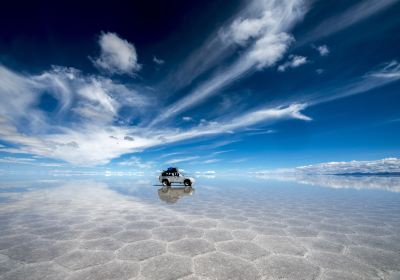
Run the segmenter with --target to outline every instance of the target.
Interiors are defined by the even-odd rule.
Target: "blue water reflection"
[[[388,279],[399,276],[400,250],[400,198],[398,177],[316,176],[275,178],[236,176],[199,178],[193,190],[187,191],[178,187],[164,192],[154,177],[108,177],[104,178],[83,176],[63,178],[21,178],[3,179],[0,184],[0,276],[6,279],[40,279],[46,277],[53,279],[82,279],[99,275],[122,275],[120,279],[153,279],[159,277],[157,269],[162,269],[165,277],[176,278],[190,276],[217,279],[261,279],[265,278],[310,279],[317,277],[324,279]]]

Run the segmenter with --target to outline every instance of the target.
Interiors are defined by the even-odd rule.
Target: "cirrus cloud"
[[[140,124],[133,126],[129,124],[130,117],[140,117],[145,115],[152,103],[150,98],[123,84],[119,84],[101,76],[88,76],[75,69],[58,67],[38,75],[22,75],[0,65],[0,96],[3,101],[0,105],[0,139],[13,147],[2,147],[2,152],[25,153],[61,160],[78,165],[102,165],[124,154],[139,152],[151,147],[197,138],[227,133],[231,134],[261,124],[265,125],[284,120],[299,120],[308,121],[312,119],[303,113],[308,107],[351,95],[358,94],[400,80],[398,62],[392,61],[365,75],[359,80],[326,97],[318,94],[308,96],[305,102],[299,103],[293,102],[288,105],[270,106],[255,108],[228,118],[221,117],[183,129],[168,125],[152,127]],[[60,104],[55,112],[45,112],[38,107],[38,103],[44,91],[53,94]],[[122,117],[120,111],[123,106],[128,106],[132,115],[125,121],[121,122]]]

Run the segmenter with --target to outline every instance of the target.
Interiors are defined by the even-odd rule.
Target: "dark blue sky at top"
[[[151,127],[151,122],[173,104],[187,96],[232,65],[247,49],[241,46],[226,50],[231,54],[192,79],[185,77],[188,82],[179,84],[179,71],[196,51],[202,48],[203,44],[231,22],[247,6],[245,1],[115,1],[107,4],[64,1],[33,1],[29,3],[14,1],[2,4],[0,23],[0,65],[24,77],[39,75],[54,66],[73,67],[89,77],[99,75],[118,83],[126,85],[150,99],[152,105],[139,115],[131,116],[131,107],[123,107],[108,125],[119,127],[134,127],[154,133],[163,128],[180,131],[190,130],[203,122],[218,122],[230,120],[254,110],[271,107],[278,108],[301,102],[311,104],[300,112],[313,120],[283,118],[273,122],[263,121],[229,131],[159,144],[107,156],[109,163],[101,162],[98,168],[137,169],[156,169],[171,165],[179,165],[188,170],[219,170],[245,168],[252,170],[295,166],[330,161],[371,160],[400,156],[400,84],[398,80],[341,98],[341,94],[372,72],[378,72],[391,62],[400,62],[400,1],[395,1],[387,7],[355,21],[336,31],[332,25],[348,11],[364,2],[371,4],[375,1],[312,1],[304,17],[288,31],[295,39],[281,57],[271,66],[249,71],[218,89],[216,93],[163,121]],[[106,32],[112,32],[135,46],[141,69],[133,75],[106,73],[93,66],[93,59],[99,55],[98,37]],[[72,114],[59,115],[60,100],[48,89],[43,89],[34,106],[48,116],[49,122],[58,126],[38,132],[24,127],[23,121],[12,121],[21,133],[39,138],[51,134],[62,126],[71,127]],[[36,163],[57,163],[77,166],[62,157],[38,152],[10,152],[2,149],[0,157],[7,160],[0,162],[0,168],[19,168],[34,167]],[[308,63],[281,71],[276,69],[291,58],[291,54],[306,57]],[[0,138],[0,144],[8,148],[18,148],[24,145]],[[35,163],[13,163],[9,158],[33,158]],[[329,50],[328,55],[321,55],[317,48],[325,45]],[[326,32],[316,31],[328,21]],[[163,65],[153,62],[154,57],[163,60]],[[395,75],[400,75],[398,63]],[[127,118],[123,125],[118,120]],[[311,96],[318,96],[317,103]],[[216,48],[210,48],[210,55]]]
[[[41,71],[51,65],[67,65],[87,71],[95,71],[90,61],[86,59],[88,55],[93,55],[97,52],[96,39],[101,31],[117,32],[122,38],[134,43],[140,56],[141,61],[151,61],[155,53],[170,58],[172,63],[186,55],[198,44],[203,40],[205,35],[217,25],[219,21],[231,15],[233,11],[238,9],[239,1],[230,1],[229,5],[220,0],[199,2],[195,1],[178,1],[117,1],[110,4],[104,4],[96,5],[90,2],[74,1],[36,1],[22,4],[17,1],[10,1],[3,5],[3,12],[0,22],[2,27],[1,34],[1,52],[2,62],[36,71]],[[144,68],[143,75],[156,76],[150,66]]]

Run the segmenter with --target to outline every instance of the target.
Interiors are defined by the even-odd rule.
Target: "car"
[[[182,184],[186,187],[185,188],[186,191],[190,191],[191,187],[195,183],[195,179],[191,177],[186,176],[181,173],[178,168],[174,167],[171,167],[166,170],[162,171],[162,172],[159,177],[159,181],[163,186],[163,191],[168,190],[169,186],[170,188],[172,184]]]

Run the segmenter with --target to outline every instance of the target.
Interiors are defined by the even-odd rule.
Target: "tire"
[[[189,186],[190,187],[192,185],[190,180],[186,180],[185,179],[184,184],[187,188]]]
[[[163,187],[164,186],[168,186],[167,187],[171,186],[170,182],[168,180],[164,179],[162,182]]]
[[[191,186],[187,186],[184,188],[184,192],[187,193],[189,193],[192,189],[192,187]]]
[[[163,193],[167,193],[169,191],[170,187],[168,186],[163,186],[161,189],[161,190]]]

